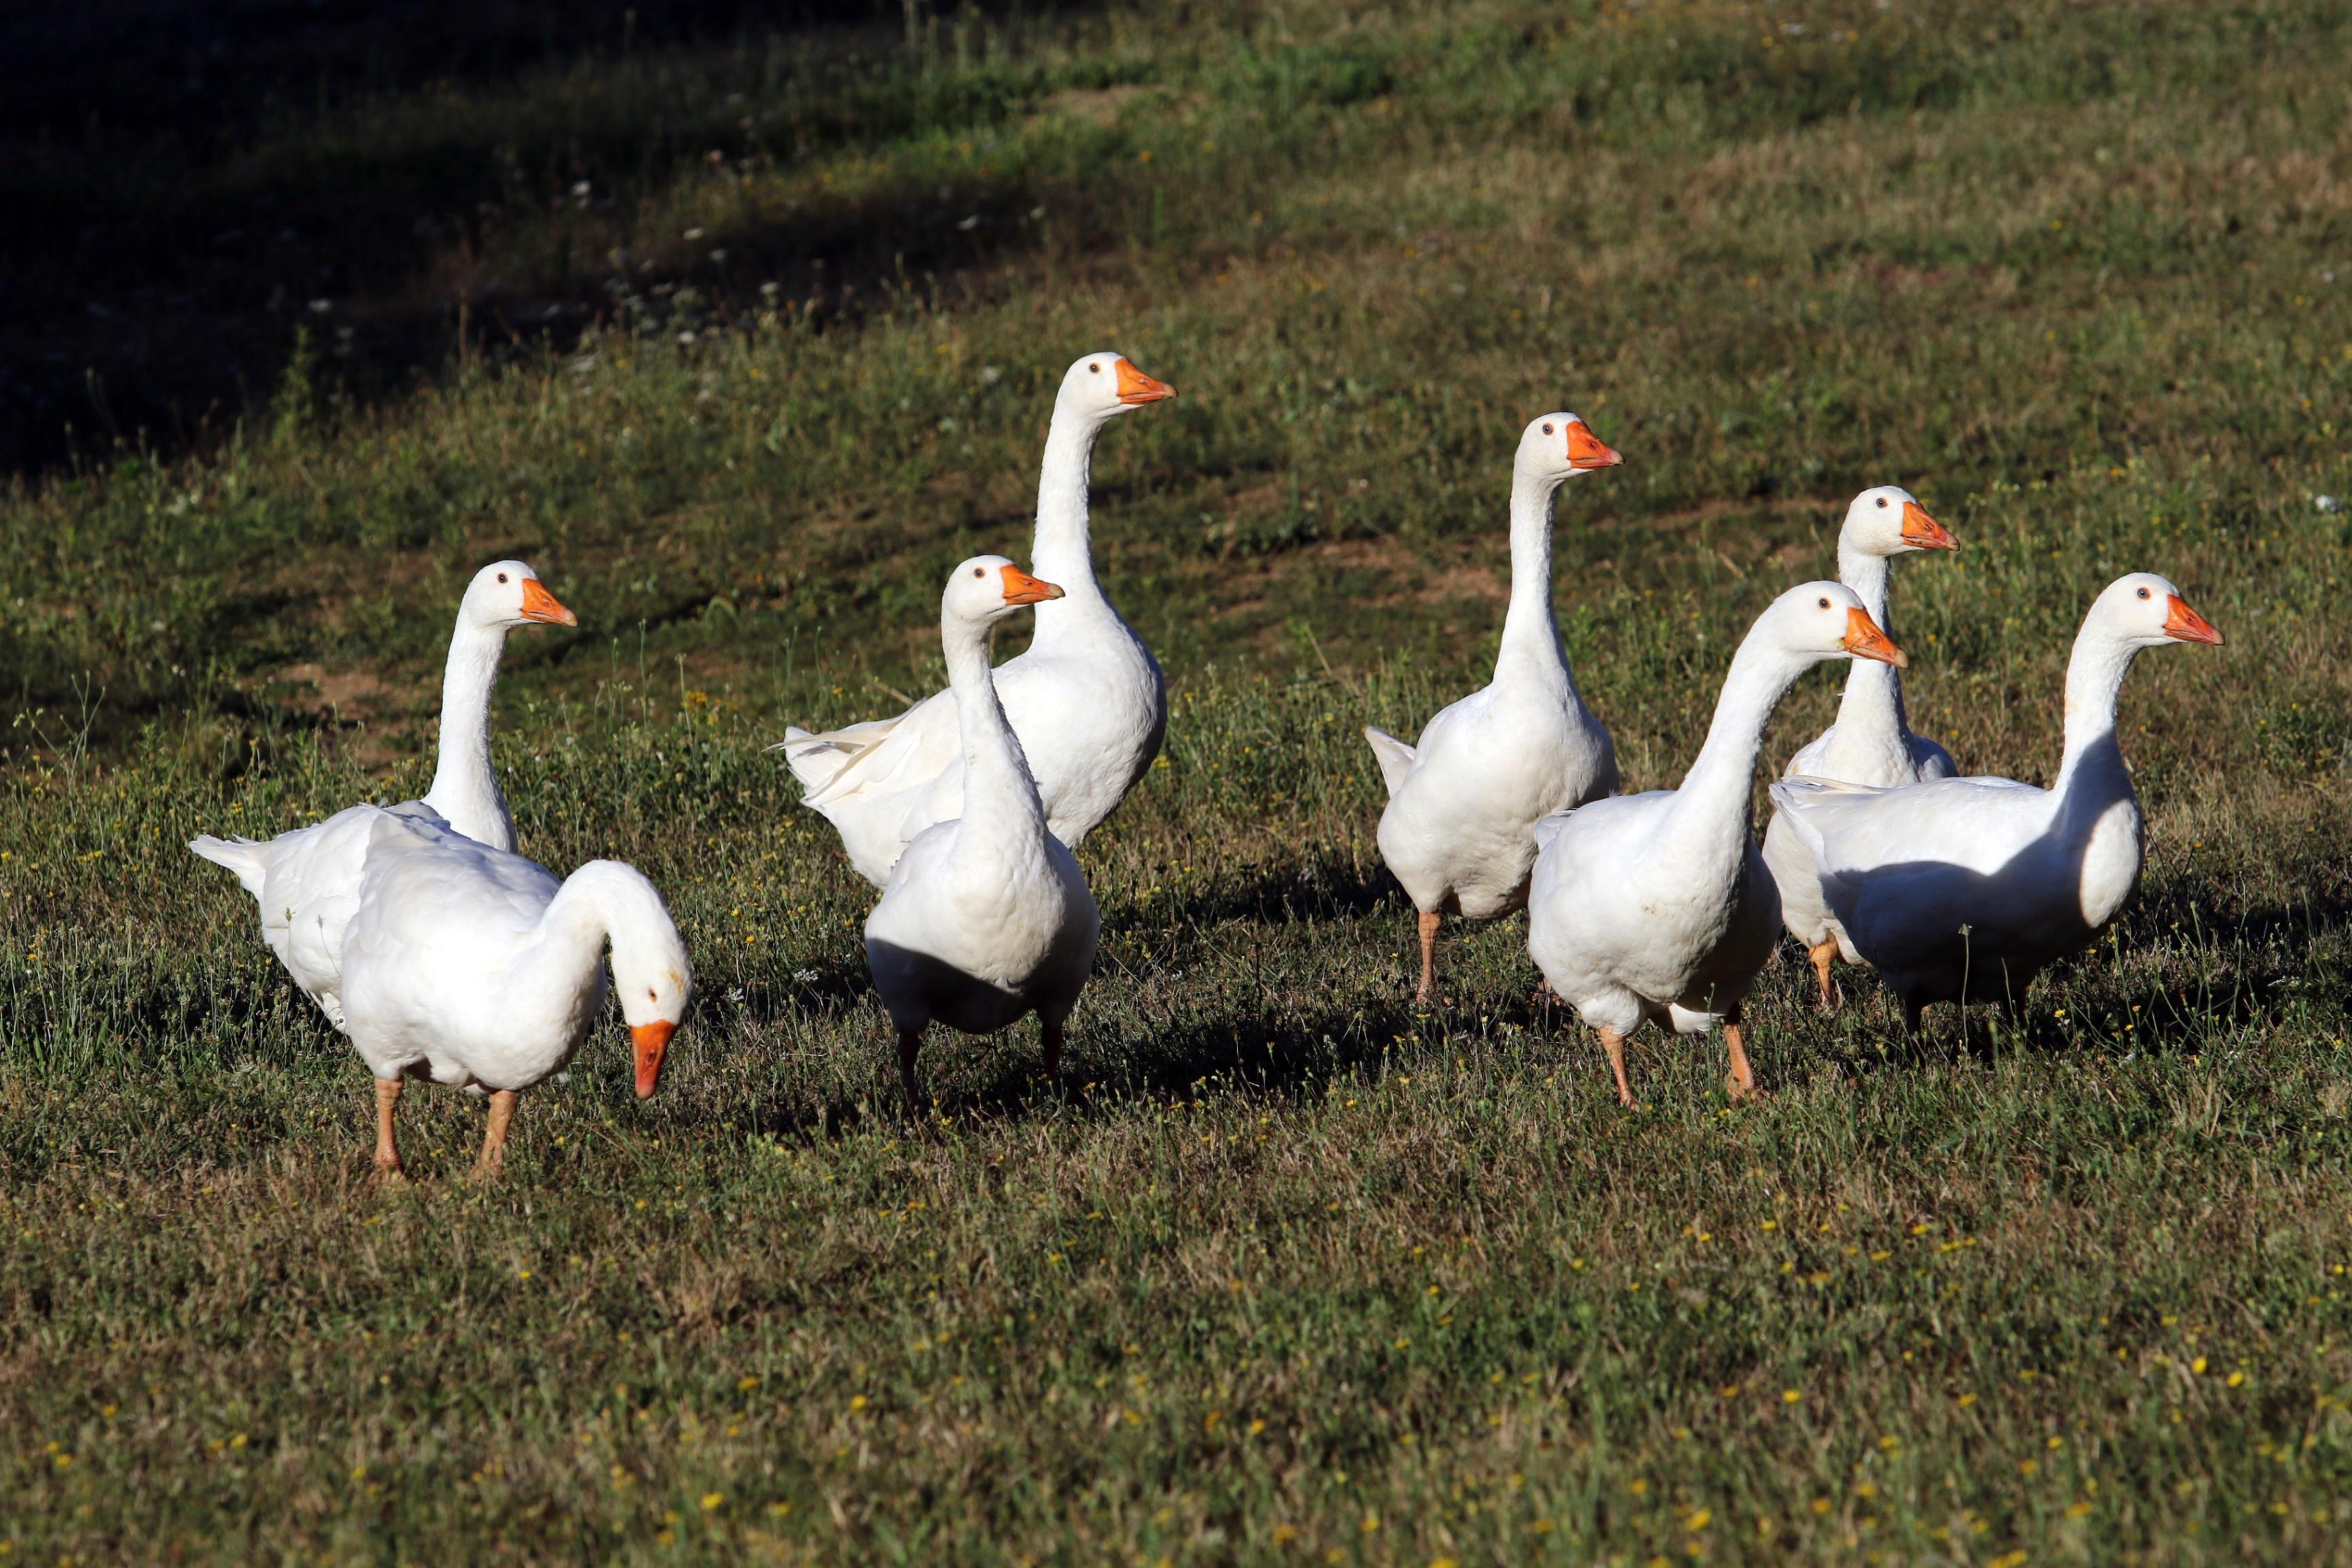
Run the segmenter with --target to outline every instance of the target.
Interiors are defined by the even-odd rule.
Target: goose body
[[[1444,911],[1486,920],[1519,908],[1526,900],[1538,821],[1615,792],[1620,779],[1610,734],[1582,699],[1569,667],[1554,609],[1551,579],[1551,532],[1554,495],[1568,478],[1622,461],[1576,415],[1559,412],[1529,423],[1516,456],[1510,509],[1512,590],[1494,678],[1486,687],[1441,710],[1411,745],[1374,727],[1365,731],[1390,793],[1377,832],[1382,857],[1415,906],[1422,969],[1416,1001],[1427,1002],[1433,986],[1434,941]]]
[[[1062,598],[1040,605],[1031,647],[994,672],[996,695],[1026,757],[1054,836],[1073,849],[1115,809],[1159,752],[1166,723],[1165,679],[1150,653],[1113,606],[1095,575],[1090,551],[1087,492],[1092,449],[1103,428],[1121,412],[1174,396],[1174,389],[1142,374],[1122,356],[1106,353],[1083,356],[1067,372],[1058,393],[1042,465],[1033,564],[1065,591]],[[856,870],[877,886],[886,885],[899,857],[922,832],[961,813],[962,743],[955,693],[943,689],[896,716],[824,733],[790,728],[782,748],[804,789],[803,803],[832,822]]]
[[[530,624],[577,625],[577,618],[545,589],[528,564],[509,560],[487,565],[473,578],[460,605],[446,666],[436,776],[426,795],[392,810],[438,822],[491,848],[510,851],[516,843],[512,821],[491,765],[488,730],[491,700],[506,637],[513,628]],[[188,846],[196,855],[231,869],[257,902],[265,941],[293,979],[339,1029],[346,1023],[340,995],[342,941],[353,912],[376,808],[365,805],[265,840],[200,836]]]
[[[1045,603],[1060,591],[999,557],[978,557],[957,567],[941,602],[942,641],[960,722],[962,759],[961,816],[926,827],[905,850],[864,930],[869,970],[899,1037],[902,1080],[910,1110],[919,1115],[919,1047],[934,1022],[968,1033],[993,1033],[1034,1010],[1040,1016],[1047,1070],[1057,1076],[1064,1026],[1092,968],[1099,930],[1098,910],[1072,851],[1052,833],[1020,742],[994,694],[986,654],[990,628],[1024,605]]]
[[[2014,1005],[2043,967],[2082,948],[2119,910],[2137,885],[2143,854],[2142,818],[2115,731],[2116,705],[2123,678],[2137,650],[2176,641],[2218,643],[2222,639],[2160,575],[2136,573],[2116,581],[2094,601],[2074,643],[2065,682],[2065,742],[2058,778],[2046,789],[1999,777],[1953,777],[1883,789],[1793,776],[1771,786],[1776,805],[1819,867],[1819,886],[1847,942],[1898,996],[1911,1027],[1932,1002],[1985,1000]]]
[[[1806,776],[1886,787],[1951,776],[1958,772],[1946,748],[1909,730],[1898,673],[1893,667],[1874,660],[1854,660],[1849,669],[1837,720],[1828,730],[1796,752],[1783,776]],[[1874,622],[1892,636],[1887,603],[1891,557],[1916,551],[1957,549],[1957,542],[1906,490],[1888,485],[1864,491],[1849,506],[1838,540],[1839,580],[1854,592]],[[1767,827],[1761,853],[1776,881],[1785,928],[1807,947],[1824,1008],[1835,1005],[1830,965],[1836,955],[1857,963],[1823,897],[1812,857],[1793,827],[1777,809]]]
[[[631,1028],[639,1097],[653,1094],[670,1037],[684,1016],[691,978],[684,945],[657,890],[635,869],[614,860],[589,862],[562,881],[531,860],[469,839],[430,815],[362,807],[367,843],[359,892],[341,952],[344,1028],[379,1083],[379,1167],[399,1169],[390,1115],[404,1081],[415,1078],[490,1095],[494,1115],[478,1170],[495,1173],[516,1096],[565,1067],[587,1035],[604,1000],[607,946],[624,1019]]]
[[[1758,620],[1734,657],[1705,744],[1678,789],[1601,800],[1541,823],[1529,896],[1529,951],[1554,992],[1601,1034],[1622,1103],[1633,1104],[1623,1063],[1623,1038],[1646,1020],[1678,1033],[1703,1033],[1719,1020],[1726,1024],[1735,1099],[1756,1091],[1739,1026],[1739,1005],[1777,941],[1780,910],[1774,884],[1748,829],[1749,789],[1764,725],[1787,688],[1811,664],[1830,658],[1903,658],[1848,588],[1817,582],[1784,593]]]

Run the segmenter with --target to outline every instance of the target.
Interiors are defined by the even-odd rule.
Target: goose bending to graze
[[[1885,787],[1952,776],[1958,771],[1945,747],[1909,731],[1897,670],[1878,660],[1855,660],[1848,672],[1836,722],[1790,759],[1783,776],[1801,775]],[[1893,636],[1887,611],[1889,561],[1897,554],[1925,550],[1957,550],[1958,542],[1906,490],[1889,485],[1863,491],[1849,506],[1838,540],[1839,578],[1858,595],[1874,622]],[[1830,968],[1835,956],[1856,962],[1822,896],[1812,858],[1781,813],[1775,811],[1763,839],[1763,856],[1777,882],[1785,928],[1807,947],[1824,1009],[1836,1005]]]
[[[1491,684],[1440,710],[1412,746],[1375,727],[1365,731],[1390,793],[1377,832],[1383,858],[1416,907],[1421,967],[1415,1002],[1427,1003],[1432,992],[1435,937],[1444,910],[1484,921],[1524,904],[1538,820],[1615,792],[1620,779],[1610,734],[1585,703],[1570,673],[1555,616],[1551,577],[1551,537],[1554,495],[1567,479],[1623,460],[1573,414],[1557,412],[1528,424],[1516,455],[1510,504],[1511,595]]]
[[[644,876],[620,861],[592,861],[561,882],[543,866],[461,836],[432,815],[359,807],[368,817],[363,872],[341,959],[345,1030],[377,1079],[378,1132],[374,1164],[388,1175],[401,1171],[393,1117],[405,1079],[421,1078],[488,1095],[489,1121],[476,1174],[496,1175],[518,1095],[563,1068],[584,1039],[604,1005],[607,947],[623,1019],[631,1032],[638,1098],[654,1094],[671,1037],[683,1019],[691,984],[687,952],[660,895]]]
[[[2161,575],[2137,573],[2116,580],[2094,600],[2074,645],[2064,686],[2064,746],[2057,779],[2048,790],[2000,777],[1949,778],[1885,789],[1791,777],[1771,786],[1774,799],[1818,864],[1820,886],[1846,938],[1900,999],[1909,1028],[1931,1002],[1990,1000],[2014,1005],[2042,967],[2082,948],[2123,906],[2137,884],[2142,863],[2144,824],[2114,729],[2119,688],[2137,651],[2172,642],[2220,644],[2222,638]]]
[[[1603,799],[1541,823],[1529,896],[1529,951],[1550,986],[1600,1033],[1622,1104],[1633,1105],[1623,1058],[1624,1038],[1647,1018],[1678,1033],[1705,1033],[1718,1017],[1725,1023],[1734,1100],[1757,1093],[1739,1024],[1739,1005],[1776,943],[1780,913],[1774,886],[1749,830],[1750,785],[1764,727],[1778,701],[1808,667],[1830,658],[1856,657],[1903,665],[1905,658],[1849,588],[1822,581],[1789,590],[1759,616],[1734,656],[1702,748],[1678,789]]]
[[[394,810],[421,808],[463,835],[496,849],[511,851],[516,842],[513,824],[491,765],[488,730],[491,700],[508,633],[534,623],[576,626],[577,616],[555,599],[527,564],[503,560],[478,572],[461,601],[446,664],[436,768],[432,786],[422,799]],[[200,836],[188,846],[199,856],[231,869],[257,901],[265,940],[291,976],[340,1029],[345,1021],[339,995],[342,939],[354,908],[374,807],[365,806],[263,841]]]
[[[1098,909],[1071,850],[1052,833],[1022,745],[997,697],[986,650],[991,628],[1022,606],[1059,599],[1065,590],[1030,575],[1000,556],[967,560],[950,575],[941,604],[941,636],[959,726],[961,768],[961,816],[926,827],[905,849],[864,930],[869,970],[898,1036],[902,1083],[910,1114],[921,1113],[917,1057],[924,1032],[935,1021],[973,1035],[995,1032],[1034,1010],[1039,1015],[1046,1071],[1057,1079],[1065,1024],[1092,968],[1098,934]]]
[[[998,697],[1029,762],[1052,833],[1073,849],[1112,812],[1157,756],[1166,727],[1165,687],[1159,665],[1107,597],[1093,571],[1088,530],[1088,483],[1092,451],[1103,428],[1121,413],[1175,396],[1175,389],[1143,374],[1119,353],[1087,354],[1069,367],[1056,396],[1041,471],[1032,565],[1066,592],[1040,610],[1030,647],[994,672]],[[962,784],[958,706],[951,692],[942,690],[897,716],[818,734],[790,728],[781,748],[804,788],[803,802],[834,823],[855,869],[877,886],[886,885],[900,854],[924,829],[959,815]]]

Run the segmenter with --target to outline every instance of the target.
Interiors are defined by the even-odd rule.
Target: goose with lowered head
[[[501,561],[477,573],[461,601],[446,663],[436,767],[432,786],[422,799],[394,809],[434,816],[474,841],[505,852],[515,847],[515,828],[491,764],[488,726],[493,692],[507,637],[513,629],[530,625],[577,626],[577,617],[546,589],[531,568],[518,561]],[[355,808],[263,841],[201,836],[188,846],[196,855],[231,869],[258,904],[264,939],[294,980],[340,1029],[345,1023],[339,994],[342,937],[353,912],[375,807]]]
[[[1159,752],[1166,722],[1165,687],[1158,663],[1110,602],[1094,574],[1089,539],[1088,489],[1092,451],[1102,430],[1120,414],[1175,396],[1175,389],[1145,374],[1122,355],[1104,351],[1081,357],[1066,372],[1055,400],[1041,471],[1033,558],[1034,569],[1065,589],[1061,598],[1041,606],[1030,647],[994,672],[999,699],[1027,758],[1053,834],[1073,849],[1114,810]],[[886,885],[898,856],[924,829],[959,815],[963,784],[958,705],[951,691],[940,691],[896,716],[822,733],[790,728],[781,748],[804,788],[803,803],[833,823],[856,869],[877,886]]]
[[[1550,572],[1554,497],[1567,479],[1623,460],[1573,413],[1543,415],[1526,427],[1515,458],[1509,513],[1512,588],[1493,679],[1488,686],[1441,710],[1412,745],[1373,726],[1365,731],[1390,794],[1377,833],[1383,858],[1416,907],[1420,963],[1417,1004],[1431,998],[1435,940],[1444,911],[1486,921],[1524,904],[1538,820],[1613,793],[1620,780],[1610,734],[1584,701],[1570,673],[1554,608]]]
[[[1836,722],[1797,752],[1784,770],[1784,776],[1804,775],[1883,787],[1950,776],[1958,771],[1944,746],[1910,731],[1905,710],[1899,674],[1890,664],[1855,659],[1848,671]],[[1850,504],[1838,540],[1839,579],[1857,594],[1874,621],[1892,637],[1887,605],[1891,557],[1921,550],[1957,550],[1958,542],[1906,489],[1885,485],[1864,491]],[[1830,967],[1837,955],[1856,963],[1822,897],[1812,857],[1778,810],[1767,826],[1762,853],[1779,888],[1785,927],[1807,948],[1824,1009],[1836,1005]]]
[[[917,1058],[924,1033],[934,1021],[971,1034],[993,1033],[1034,1011],[1039,1016],[1046,1071],[1058,1079],[1065,1026],[1093,965],[1099,928],[1097,907],[1072,851],[1052,832],[1023,747],[998,699],[987,658],[990,630],[1022,606],[1053,602],[1065,592],[998,556],[963,562],[950,576],[941,600],[941,637],[960,731],[961,816],[928,826],[906,847],[864,930],[869,971],[898,1033],[902,1085],[910,1115],[921,1114]]]
[[[2138,650],[2177,642],[2220,644],[2223,639],[2165,577],[2134,573],[2114,582],[2093,601],[2074,645],[2064,682],[2063,749],[2056,781],[2047,789],[2000,777],[1955,777],[1886,789],[1793,777],[1773,784],[1772,797],[1817,863],[1823,896],[1852,947],[1897,995],[1909,1029],[1930,1003],[1987,1000],[2014,1006],[2042,968],[2082,948],[2116,915],[2137,886],[2143,857],[2143,820],[2115,731],[2119,688]]]
[[[394,1132],[394,1111],[406,1079],[420,1078],[488,1096],[490,1117],[476,1174],[497,1174],[518,1095],[565,1067],[603,1008],[607,947],[621,1012],[632,1037],[636,1093],[643,1100],[655,1092],[671,1037],[683,1019],[691,984],[687,952],[660,895],[642,874],[620,861],[592,861],[561,881],[534,861],[478,843],[430,816],[360,807],[370,814],[358,907],[345,936],[341,979],[347,1033],[375,1077],[379,1127],[374,1163],[388,1175],[402,1169]]]
[[[1529,951],[1552,989],[1600,1034],[1622,1104],[1633,1105],[1623,1058],[1624,1039],[1646,1019],[1677,1033],[1703,1034],[1721,1019],[1730,1058],[1729,1093],[1739,1100],[1758,1092],[1740,1024],[1740,1004],[1777,942],[1780,914],[1774,884],[1749,831],[1750,786],[1765,724],[1783,695],[1806,668],[1827,658],[1863,658],[1903,665],[1905,657],[1878,627],[1852,589],[1819,581],[1783,593],[1757,620],[1732,659],[1703,746],[1678,789],[1606,798],[1542,822],[1529,895]]]

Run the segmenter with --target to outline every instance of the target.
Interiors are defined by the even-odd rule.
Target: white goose
[[[1083,356],[1066,374],[1056,398],[1041,471],[1033,565],[1066,590],[1056,603],[1041,607],[1030,647],[995,671],[996,692],[1027,757],[1054,835],[1073,848],[1118,805],[1159,752],[1167,721],[1164,682],[1157,662],[1107,598],[1093,572],[1088,530],[1088,484],[1092,450],[1103,428],[1120,413],[1175,396],[1174,388],[1146,375],[1120,354],[1105,352]],[[803,803],[833,822],[856,870],[877,886],[885,885],[900,854],[924,829],[959,815],[962,784],[957,702],[943,690],[896,716],[817,734],[791,727],[782,746],[804,791]]]
[[[1732,659],[1704,745],[1677,790],[1605,798],[1542,823],[1529,895],[1529,952],[1549,983],[1601,1036],[1622,1104],[1633,1104],[1623,1063],[1624,1038],[1647,1018],[1679,1033],[1705,1033],[1718,1017],[1725,1023],[1733,1099],[1747,1099],[1757,1091],[1739,1023],[1739,1005],[1777,941],[1779,908],[1773,883],[1749,832],[1749,791],[1764,726],[1782,696],[1805,669],[1823,659],[1848,656],[1905,663],[1851,589],[1822,581],[1790,589],[1760,615]]]
[[[950,577],[941,602],[941,636],[961,735],[962,816],[925,828],[907,847],[864,929],[869,970],[898,1035],[901,1076],[910,1114],[921,1113],[917,1056],[924,1032],[934,1020],[966,1033],[992,1033],[1034,1011],[1039,1014],[1046,1070],[1057,1079],[1065,1024],[1092,968],[1098,934],[1098,910],[1072,851],[1050,831],[1040,795],[992,680],[987,645],[991,628],[1022,606],[1060,598],[1064,589],[1033,577],[1002,557],[985,556],[962,563]]]
[[[1809,776],[1876,786],[1893,786],[1954,775],[1957,770],[1948,752],[1938,743],[1911,732],[1906,722],[1899,675],[1892,666],[1874,660],[1853,661],[1835,723],[1794,754],[1783,776]],[[1851,504],[1838,536],[1839,579],[1856,593],[1874,622],[1892,636],[1887,604],[1890,557],[1920,550],[1957,550],[1958,542],[1906,490],[1888,485],[1863,491]],[[1847,963],[1856,963],[1822,897],[1812,857],[1780,812],[1775,811],[1763,839],[1763,855],[1779,888],[1785,927],[1808,949],[1824,1009],[1836,1005],[1830,966],[1842,952]]]
[[[475,842],[430,816],[358,807],[368,815],[364,874],[341,961],[346,1032],[377,1079],[378,1132],[374,1164],[388,1174],[401,1171],[393,1119],[404,1079],[414,1076],[488,1095],[490,1117],[476,1174],[496,1175],[518,1094],[565,1067],[590,1030],[604,1000],[607,944],[623,1017],[632,1034],[636,1094],[650,1098],[691,989],[687,952],[659,894],[643,875],[620,861],[591,861],[562,882],[534,861]]]
[[[2064,748],[2056,783],[2048,790],[1998,777],[1949,778],[1885,790],[1793,777],[1772,785],[1772,796],[1817,861],[1825,899],[1854,950],[1895,990],[1911,1029],[1928,1003],[1990,1000],[2015,1005],[2042,967],[2083,947],[2117,912],[2137,885],[2143,854],[2142,818],[2115,731],[2117,692],[2137,650],[2173,642],[2220,644],[2222,638],[2161,575],[2134,573],[2113,583],[2093,602],[2073,647],[2064,688]]]
[[[1493,681],[1439,711],[1411,745],[1373,726],[1364,731],[1390,791],[1377,835],[1383,858],[1416,907],[1421,965],[1417,1004],[1432,996],[1434,942],[1444,910],[1482,921],[1507,913],[1525,903],[1538,820],[1615,792],[1620,779],[1610,734],[1586,705],[1570,673],[1557,624],[1550,577],[1554,495],[1569,478],[1623,461],[1574,414],[1556,412],[1528,425],[1515,458],[1509,516],[1512,589]]]
[[[491,699],[507,636],[517,627],[535,624],[577,626],[577,617],[544,587],[530,566],[505,560],[480,569],[462,598],[446,664],[436,768],[432,786],[422,799],[394,810],[423,808],[467,837],[500,850],[514,849],[515,829],[491,765],[488,730]],[[201,836],[188,845],[194,854],[231,869],[257,902],[265,940],[289,973],[340,1029],[345,1021],[339,995],[342,939],[354,909],[374,807],[354,808],[265,841]]]

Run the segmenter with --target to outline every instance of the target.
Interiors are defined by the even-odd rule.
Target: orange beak
[[[1949,532],[1928,515],[1916,501],[1906,500],[1903,506],[1901,537],[1905,543],[1917,549],[1958,550],[1958,542]]]
[[[1120,403],[1130,405],[1138,405],[1176,397],[1176,388],[1144,374],[1122,355],[1116,363],[1117,390]]]
[[[2171,639],[2220,646],[2224,640],[2222,635],[2178,595],[2169,596],[2164,631]]]
[[[1855,657],[1887,663],[1899,669],[1907,668],[1907,655],[1896,646],[1863,609],[1856,607],[1849,609],[1848,631],[1841,646]]]
[[[1036,578],[1020,570],[1017,566],[1008,564],[1000,570],[1003,580],[1005,603],[1012,605],[1024,605],[1064,597],[1065,590],[1058,585]]]
[[[1623,461],[1622,454],[1599,439],[1581,420],[1570,420],[1567,426],[1567,449],[1570,468],[1580,470],[1591,469],[1619,465]]]
[[[575,614],[562,605],[536,578],[525,578],[522,583],[522,616],[528,621],[577,627],[578,621]]]
[[[635,1091],[640,1100],[651,1098],[656,1092],[667,1046],[677,1027],[676,1023],[656,1021],[631,1027],[631,1034],[635,1066]]]

